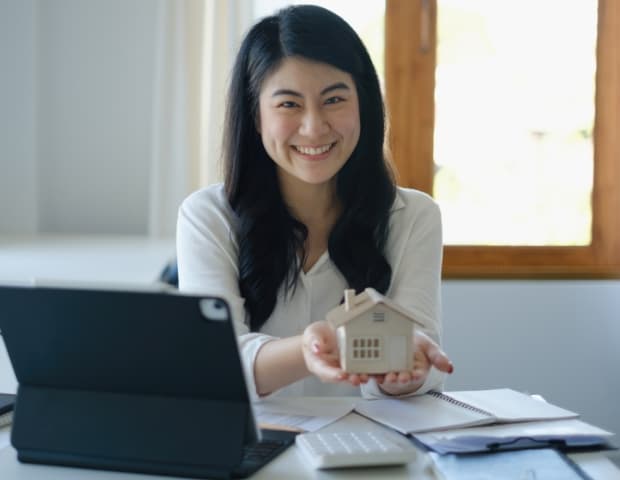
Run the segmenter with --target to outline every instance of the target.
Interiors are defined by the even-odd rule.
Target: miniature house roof
[[[423,324],[416,320],[411,312],[389,299],[372,288],[366,288],[362,293],[355,295],[354,290],[345,290],[345,302],[341,305],[333,309],[327,314],[326,318],[333,328],[337,328],[342,325],[359,316],[379,305],[383,305],[386,307],[408,319],[413,323],[419,326],[423,326]]]

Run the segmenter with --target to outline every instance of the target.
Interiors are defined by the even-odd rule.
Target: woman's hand
[[[304,331],[302,338],[302,351],[305,363],[308,370],[322,381],[328,383],[347,382],[355,386],[368,381],[368,375],[360,374],[348,374],[341,369],[338,346],[335,330],[325,321],[318,321],[309,325]]]
[[[417,391],[424,383],[429,373],[432,366],[443,372],[452,373],[453,369],[453,365],[447,356],[439,347],[436,343],[425,334],[416,330],[413,338],[414,350],[414,363],[411,371],[391,372],[384,375],[375,376],[379,385],[381,390],[391,395],[398,395]]]

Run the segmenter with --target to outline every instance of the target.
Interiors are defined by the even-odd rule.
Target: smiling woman
[[[260,106],[259,129],[263,145],[269,156],[278,166],[277,170],[281,188],[291,193],[307,184],[316,186],[323,185],[325,193],[332,197],[335,189],[336,174],[348,160],[359,140],[360,126],[357,92],[351,75],[328,65],[292,57],[283,60],[282,65],[264,80],[259,99]]]
[[[354,30],[342,19],[326,9],[314,6],[289,7],[256,23],[247,34],[238,52],[229,88],[224,145],[225,183],[200,190],[185,200],[178,214],[177,245],[180,290],[193,293],[222,295],[231,303],[248,380],[255,397],[281,390],[296,394],[348,394],[352,386],[364,384],[362,391],[369,395],[420,393],[441,386],[443,372],[452,371],[450,362],[437,346],[440,338],[439,287],[441,264],[441,222],[436,204],[425,193],[397,188],[384,154],[385,115],[378,77],[367,52]],[[370,286],[409,309],[424,326],[413,337],[415,355],[412,369],[372,376],[362,373],[349,375],[341,369],[335,333],[325,322],[326,313],[340,303],[346,288],[360,292]]]

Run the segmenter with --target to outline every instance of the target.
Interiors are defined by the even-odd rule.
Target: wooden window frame
[[[620,2],[613,0],[599,0],[598,12],[597,57],[594,133],[594,168],[592,202],[592,242],[586,246],[445,246],[443,272],[445,278],[475,277],[537,278],[620,278],[620,47]],[[437,0],[386,0],[385,32],[385,74],[386,98],[390,127],[389,142],[400,185],[418,189],[432,194],[434,168],[433,153],[434,99],[436,52]]]

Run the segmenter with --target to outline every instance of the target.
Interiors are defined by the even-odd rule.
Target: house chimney
[[[344,293],[345,307],[345,311],[350,311],[354,306],[354,304],[355,290],[351,289],[346,289]]]

